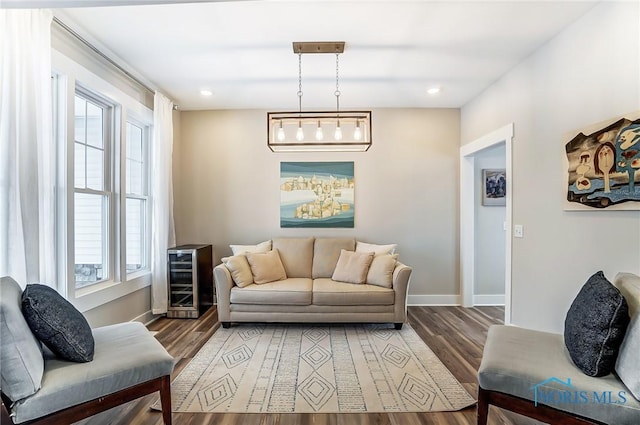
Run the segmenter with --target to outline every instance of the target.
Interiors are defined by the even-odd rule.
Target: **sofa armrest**
[[[407,316],[407,296],[411,273],[412,273],[412,268],[402,263],[398,262],[393,272],[392,287],[395,292],[395,307],[394,311],[395,317],[394,323],[405,323]]]
[[[220,322],[230,322],[230,293],[235,284],[228,269],[224,264],[219,264],[214,269],[214,279],[216,287],[217,303],[218,318]]]

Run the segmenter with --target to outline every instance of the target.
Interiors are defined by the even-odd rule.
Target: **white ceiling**
[[[345,53],[340,56],[341,109],[385,107],[461,107],[534,51],[593,7],[596,2],[558,1],[519,2],[455,1],[283,1],[263,0],[68,8],[55,10],[55,15],[66,24],[110,54],[150,85],[166,93],[182,110],[250,108],[277,110],[297,110],[298,62],[292,48],[292,41],[346,41]],[[324,54],[302,56],[303,109],[331,109],[335,107],[335,56]],[[433,86],[441,86],[441,92],[433,97],[425,91]],[[211,97],[200,96],[201,88],[214,91]]]

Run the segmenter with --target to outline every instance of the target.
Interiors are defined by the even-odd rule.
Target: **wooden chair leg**
[[[479,387],[478,395],[477,410],[477,425],[487,425],[489,407],[487,393],[483,389]]]
[[[160,391],[160,398],[162,410],[163,420],[165,425],[172,425],[172,412],[171,397],[170,380],[170,376],[164,376],[162,379]]]

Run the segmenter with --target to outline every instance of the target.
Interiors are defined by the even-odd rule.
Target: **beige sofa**
[[[383,246],[370,245],[358,242],[352,238],[285,238],[273,239],[271,248],[278,253],[286,274],[285,279],[260,284],[252,283],[241,287],[233,280],[237,273],[228,257],[214,269],[219,320],[226,329],[233,322],[325,322],[393,323],[398,330],[406,320],[406,297],[412,268],[397,261],[397,256],[386,253],[384,247],[373,259],[364,284],[357,284],[332,280],[339,259],[343,270],[345,262],[341,256],[342,251],[365,253]],[[382,261],[387,261],[387,282],[381,281],[379,274]],[[345,253],[343,257],[353,254]]]

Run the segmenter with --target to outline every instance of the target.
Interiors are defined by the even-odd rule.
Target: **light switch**
[[[524,230],[523,229],[523,225],[514,225],[514,237],[519,238],[523,238],[523,234]]]

